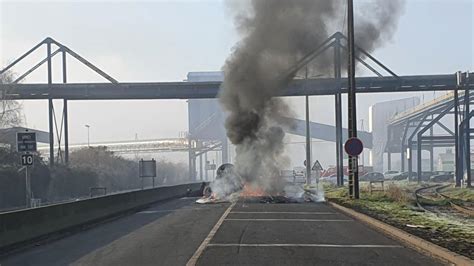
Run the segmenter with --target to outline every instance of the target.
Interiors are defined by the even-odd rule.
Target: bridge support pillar
[[[403,145],[401,146],[400,159],[400,172],[404,172],[405,170],[405,151],[406,147]]]
[[[391,152],[387,152],[387,169],[390,170],[391,170]]]
[[[471,82],[470,83],[471,78],[468,72],[466,72],[464,80],[462,83],[462,86],[465,86],[464,103],[464,135],[464,145],[466,154],[464,158],[466,167],[466,187],[472,187],[471,180],[471,147],[470,143],[471,139],[471,131],[470,122],[472,115],[470,109],[470,102],[471,98],[470,91],[468,86]]]
[[[413,171],[413,152],[411,140],[408,144],[407,156],[408,172],[408,180],[411,180]]]
[[[69,163],[69,141],[68,120],[68,100],[64,98],[63,103],[63,107],[64,127],[64,157],[66,165],[70,164]],[[66,51],[62,51],[62,64],[63,84],[67,83],[66,55]]]
[[[456,188],[461,186],[462,174],[461,161],[462,159],[461,150],[459,146],[459,129],[458,131],[459,123],[459,118],[458,107],[459,101],[458,92],[457,87],[454,91],[454,126],[455,148],[455,184]]]
[[[49,149],[50,155],[49,161],[50,167],[53,167],[55,162],[54,155],[54,141],[53,110],[54,106],[53,105],[53,99],[49,97],[48,101],[48,105],[49,129],[49,139],[50,145]],[[48,81],[48,85],[51,86],[52,82],[52,70],[51,49],[51,42],[47,42],[47,69]]]
[[[188,134],[188,151],[189,159],[188,163],[189,179],[191,181],[195,181],[196,177],[195,155],[195,151],[193,145],[193,141],[190,134],[189,136]]]
[[[224,137],[222,140],[222,164],[227,163],[229,163],[228,153],[228,142],[227,137]]]
[[[429,157],[430,161],[430,168],[429,166],[430,172],[433,172],[434,170],[434,148],[432,143],[431,142],[431,147],[429,149],[430,159]],[[434,131],[433,127],[432,126],[430,129],[430,135],[432,138]],[[433,119],[433,115],[432,114],[431,119]]]
[[[205,166],[205,174],[204,176],[206,181],[208,181],[209,180],[208,175],[208,163],[207,150],[204,154]]]
[[[203,160],[202,155],[203,154],[199,155],[199,165],[200,173],[199,171],[200,181],[202,181],[204,177],[203,172]]]

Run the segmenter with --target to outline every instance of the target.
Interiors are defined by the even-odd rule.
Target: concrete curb
[[[463,256],[418,237],[373,218],[366,215],[332,202],[328,201],[328,204],[335,208],[352,217],[370,226],[375,229],[384,233],[406,244],[406,245],[432,257],[436,258],[455,265],[468,266],[474,265],[474,261],[464,256]]]

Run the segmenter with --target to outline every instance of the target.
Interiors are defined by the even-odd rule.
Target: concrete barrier
[[[0,252],[13,248],[23,243],[46,236],[50,234],[62,231],[85,224],[94,222],[135,209],[142,208],[155,202],[193,194],[196,196],[202,194],[202,183],[193,183],[180,185],[159,187],[152,189],[140,190],[129,192],[110,195],[66,203],[46,206],[37,208],[0,213]]]

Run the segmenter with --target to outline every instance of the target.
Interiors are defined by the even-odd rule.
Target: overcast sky
[[[231,14],[224,1],[82,1],[10,1],[0,0],[0,67],[5,66],[44,38],[49,36],[64,44],[92,62],[119,81],[169,81],[184,80],[189,71],[212,71],[219,70],[239,39],[234,27]],[[449,74],[459,70],[474,70],[473,26],[474,0],[408,0],[397,31],[392,41],[373,54],[399,75],[434,74]],[[75,143],[87,141],[85,124],[90,124],[92,141],[135,139],[135,133],[140,139],[164,137],[177,137],[180,131],[187,131],[187,108],[185,100],[155,101],[79,101],[70,103],[70,140]],[[24,101],[26,126],[47,130],[47,101]],[[333,101],[331,97],[313,97],[312,120],[332,124]],[[69,82],[103,81],[94,74],[69,58]],[[368,119],[368,106],[379,101],[406,97],[410,94],[359,96],[359,118]],[[13,70],[19,75],[44,55],[44,50]],[[44,68],[38,70],[24,82],[46,82],[46,73]],[[293,99],[297,117],[303,117],[302,99]],[[55,81],[60,82],[59,61],[53,61],[58,69]],[[433,98],[433,93],[425,93],[424,99]],[[58,100],[57,108],[62,107]]]

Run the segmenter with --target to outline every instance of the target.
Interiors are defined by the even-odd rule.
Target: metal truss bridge
[[[139,99],[183,99],[216,98],[222,82],[163,82],[141,83],[121,83],[66,46],[51,38],[46,38],[6,67],[0,71],[0,75],[5,73],[18,63],[42,46],[46,46],[46,57],[20,76],[10,84],[0,84],[0,95],[2,99],[23,100],[33,100],[44,99],[49,101],[50,166],[56,162],[55,155],[55,132],[58,145],[57,153],[58,161],[68,162],[69,147],[68,134],[68,100],[116,100]],[[320,44],[312,51],[298,61],[295,65],[279,76],[285,79],[296,76],[320,55],[329,50],[334,51],[334,76],[329,78],[316,78],[294,79],[289,83],[288,87],[278,95],[282,96],[331,95],[335,95],[335,119],[336,161],[339,184],[343,183],[343,153],[342,100],[341,95],[347,92],[347,79],[342,77],[344,60],[341,55],[347,48],[347,37],[338,31]],[[357,93],[416,92],[423,91],[442,91],[455,90],[459,88],[458,78],[455,74],[398,76],[370,54],[356,45],[356,58],[360,65],[371,71],[376,76],[370,77],[360,77],[356,79]],[[104,78],[110,83],[68,83],[67,76],[67,56],[71,56]],[[47,64],[47,84],[18,84],[22,80],[43,64]],[[52,58],[58,54],[62,55],[61,71],[62,75],[62,83],[53,83]],[[53,100],[63,100],[62,119],[60,123],[56,122]],[[462,85],[462,90],[470,90],[474,88],[474,79],[468,79]],[[194,151],[190,156],[190,160],[194,160],[202,151]],[[402,150],[409,144],[401,144]],[[472,77],[474,73],[467,73]],[[64,145],[64,152],[60,151]],[[57,47],[53,52],[53,46]],[[381,72],[386,73],[384,77]]]
[[[138,140],[123,141],[109,142],[98,142],[87,144],[88,143],[74,144],[69,144],[69,150],[73,151],[90,147],[107,147],[107,150],[119,154],[151,153],[170,152],[187,152],[189,149],[189,143],[187,138],[166,138],[162,139]],[[37,148],[39,152],[45,152],[49,151],[49,146],[41,146]],[[55,148],[56,149],[60,148],[57,145]]]

